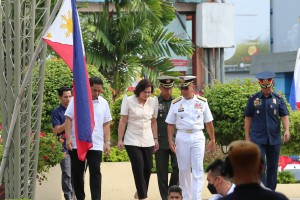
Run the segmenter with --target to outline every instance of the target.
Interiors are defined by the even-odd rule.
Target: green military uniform
[[[169,148],[168,138],[167,125],[165,121],[166,118],[173,99],[172,95],[169,99],[165,99],[161,94],[158,98],[159,105],[157,121],[158,130],[158,134],[159,150],[155,154],[158,183],[158,184],[162,200],[167,200],[168,192],[168,188],[173,185],[178,185],[178,168],[176,154],[172,152]],[[172,88],[173,86],[174,77],[163,76],[158,78],[162,87],[167,88]],[[169,158],[171,158],[172,171],[169,183],[168,182],[168,174]]]

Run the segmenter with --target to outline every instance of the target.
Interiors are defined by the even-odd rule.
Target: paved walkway
[[[135,187],[131,169],[130,163],[102,163],[102,196],[102,200],[134,200],[133,196],[135,192]],[[46,200],[63,200],[63,196],[61,192],[61,185],[60,181],[61,177],[60,168],[61,167],[57,166],[52,168],[48,177],[48,181],[41,184],[43,185],[37,185],[36,194],[36,199],[39,200],[41,199]],[[277,187],[277,191],[285,194],[289,199],[294,200],[300,200],[300,184],[279,184]],[[156,174],[151,174],[148,196],[147,200],[160,200],[159,190],[158,190]],[[86,191],[86,200],[91,200],[89,189],[89,173],[87,173],[86,177],[85,193]],[[203,194],[203,200],[209,199],[211,195],[207,189],[207,183],[206,179],[204,183]]]

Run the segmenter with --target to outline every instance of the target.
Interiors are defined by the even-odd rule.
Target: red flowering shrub
[[[41,181],[46,180],[47,180],[46,174],[45,173],[49,172],[49,168],[53,167],[59,163],[64,157],[64,152],[62,152],[62,141],[58,141],[57,137],[55,136],[51,133],[46,134],[42,132],[40,134],[39,152],[38,161],[37,177],[41,185]]]

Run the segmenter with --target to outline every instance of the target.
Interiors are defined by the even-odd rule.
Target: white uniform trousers
[[[182,190],[183,196],[183,200],[202,200],[202,189],[204,180],[203,173],[203,163],[205,147],[205,137],[202,130],[195,130],[191,133],[187,133],[187,131],[182,130],[178,130],[176,136],[176,152],[179,170],[179,183]],[[191,178],[191,166],[192,168],[192,181]]]

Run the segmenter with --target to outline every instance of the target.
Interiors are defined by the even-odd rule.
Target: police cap
[[[179,79],[179,87],[182,88],[189,86],[193,81],[196,77],[197,76],[180,76]]]
[[[274,78],[276,75],[274,72],[270,71],[265,71],[258,73],[256,76],[256,77],[259,81],[260,86],[263,88],[268,88],[272,87],[274,82]]]
[[[176,78],[177,77],[169,76],[160,76],[156,79],[159,80],[161,86],[165,88],[172,88],[174,85],[174,81]]]

